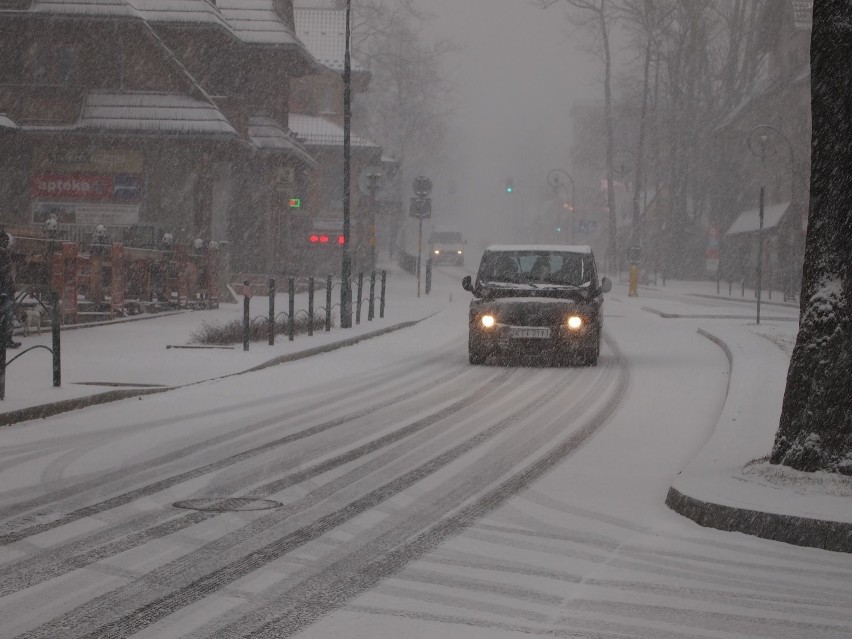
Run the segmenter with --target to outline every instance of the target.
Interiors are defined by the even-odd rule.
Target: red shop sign
[[[31,176],[30,193],[32,199],[39,200],[68,200],[101,201],[113,199],[113,175],[83,174],[36,174]]]

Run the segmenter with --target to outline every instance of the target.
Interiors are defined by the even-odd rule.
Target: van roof
[[[539,251],[546,252],[563,252],[591,254],[593,249],[588,245],[546,245],[524,244],[516,245],[492,245],[487,247],[485,251],[498,252]]]

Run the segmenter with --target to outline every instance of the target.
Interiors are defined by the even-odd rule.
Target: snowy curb
[[[671,486],[664,502],[668,507],[702,526],[728,531],[740,532],[767,539],[803,546],[814,547],[832,551],[852,552],[852,524],[755,511],[705,502],[685,495]]]
[[[98,404],[102,404],[139,396],[167,391],[179,387],[164,387],[160,388],[143,388],[109,391],[92,395],[54,402],[11,411],[0,414],[0,426],[5,426],[26,421],[46,418],[54,415],[79,409]]]
[[[813,517],[804,515],[809,506],[806,497],[792,509],[800,514],[773,512],[773,500],[777,492],[770,486],[756,484],[742,474],[741,469],[745,464],[766,452],[760,442],[767,438],[769,446],[777,420],[772,414],[767,415],[759,399],[782,387],[786,371],[783,359],[773,366],[767,361],[758,365],[750,355],[748,340],[738,340],[735,334],[730,343],[699,328],[698,333],[714,342],[725,352],[730,368],[725,404],[710,440],[672,483],[665,500],[669,508],[703,526],[728,531],[734,531],[783,542],[835,551],[852,552],[852,522],[827,519],[825,512],[843,512],[829,509]],[[758,438],[742,436],[744,429],[754,429],[771,427],[773,432],[762,432]],[[753,335],[748,339],[763,339]]]
[[[108,403],[151,394],[159,393],[262,370],[274,366],[332,351],[412,326],[432,316],[432,314],[424,318],[404,322],[374,331],[320,346],[276,357],[266,362],[238,372],[179,385],[154,388],[140,388],[116,390],[14,410],[0,414],[0,427],[27,421],[46,418],[54,415],[95,405]]]

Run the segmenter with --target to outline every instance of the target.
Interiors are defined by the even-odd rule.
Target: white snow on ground
[[[289,342],[286,335],[276,335],[274,347],[265,341],[251,342],[249,352],[243,352],[242,343],[234,344],[232,349],[188,349],[167,347],[190,344],[192,335],[201,328],[203,322],[220,325],[243,320],[243,303],[221,304],[219,309],[135,316],[132,321],[111,323],[92,328],[63,331],[61,336],[62,386],[56,389],[52,384],[52,362],[50,353],[41,348],[21,356],[8,367],[5,398],[0,407],[1,412],[67,399],[83,397],[126,386],[149,385],[176,386],[214,378],[243,371],[280,356],[380,330],[401,323],[424,318],[436,312],[448,303],[448,295],[426,296],[421,285],[421,297],[417,299],[415,282],[391,266],[387,285],[385,317],[380,319],[380,277],[377,278],[373,321],[368,321],[368,304],[369,280],[365,278],[360,322],[345,331],[339,328],[339,287],[333,289],[333,328],[327,333],[321,329],[312,336],[297,334],[293,342]],[[8,351],[8,360],[35,344],[51,347],[51,336],[48,328],[41,335],[15,336],[23,344],[20,349]],[[268,316],[268,296],[253,296],[250,301],[250,317],[252,321],[261,321]],[[275,306],[276,316],[288,310],[288,297],[279,290],[287,285],[279,282]],[[295,308],[297,317],[305,315],[308,307],[308,294],[298,294]],[[325,306],[325,290],[317,289],[315,296],[315,307]],[[317,316],[324,315],[324,310],[314,310]],[[466,295],[460,287],[455,295]]]
[[[674,282],[640,289],[639,298],[627,298],[625,284],[617,282],[606,302],[605,330],[628,365],[629,382],[622,405],[595,437],[532,486],[375,587],[300,632],[303,637],[497,639],[531,635],[668,638],[839,637],[852,635],[852,557],[703,528],[669,510],[663,502],[669,486],[708,502],[822,519],[852,521],[852,496],[847,479],[794,473],[756,462],[769,452],[777,426],[789,353],[778,346],[792,343],[798,326],[796,305],[764,304],[761,325],[755,324],[753,299],[716,299],[715,283]],[[63,388],[51,388],[49,356],[37,350],[10,366],[3,411],[108,390],[77,383],[91,381],[178,385],[235,373],[278,356],[415,319],[431,317],[416,328],[360,343],[322,361],[304,360],[231,379],[225,398],[220,384],[203,384],[181,392],[122,402],[0,429],[0,448],[87,433],[99,445],[96,454],[39,462],[0,474],[0,505],[13,503],[15,491],[30,491],[55,468],[72,477],[139,462],[177,442],[225,429],[229,413],[251,405],[254,420],[279,414],[289,398],[316,401],[317,411],[343,376],[368,378],[384,365],[394,366],[426,345],[437,353],[456,345],[446,360],[447,371],[465,368],[466,295],[457,269],[437,269],[433,294],[417,299],[414,279],[391,268],[386,319],[367,322],[364,308],[361,326],[275,344],[252,343],[250,351],[165,349],[167,344],[183,344],[203,320],[241,318],[240,305],[63,333]],[[138,637],[204,637],[205,622],[282,579],[280,564],[141,631]],[[159,555],[127,553],[103,563],[111,581],[91,575],[91,589],[109,590],[129,570],[167,562],[175,548],[163,546]],[[103,522],[94,517],[35,537],[31,543],[48,547]],[[378,512],[344,526],[325,544],[354,542]],[[14,605],[23,592],[0,601],[0,615],[15,613],[16,629],[34,625]],[[194,416],[163,432],[155,430],[157,420],[190,411],[180,401],[192,401]],[[69,610],[88,597],[75,590],[53,605]],[[172,489],[159,501],[180,499],[200,487],[191,485]],[[287,566],[308,565],[317,550],[308,547]],[[110,440],[112,433],[145,424],[138,434]],[[252,299],[252,314],[265,314],[267,298]],[[528,379],[552,380],[554,371],[530,372]],[[615,353],[605,344],[601,366],[614,362]],[[12,561],[16,549],[0,550],[0,561]],[[484,378],[503,369],[489,365],[478,371]],[[400,495],[395,508],[417,508]],[[50,339],[44,336],[25,338],[25,346]],[[196,411],[208,406],[216,420]],[[326,360],[338,367],[330,377]]]

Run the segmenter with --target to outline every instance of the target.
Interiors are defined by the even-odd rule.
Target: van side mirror
[[[471,276],[468,275],[463,278],[462,282],[462,286],[464,290],[471,292],[473,292],[472,280]]]
[[[601,293],[608,293],[612,288],[612,283],[610,279],[604,276],[601,281],[600,288]]]

